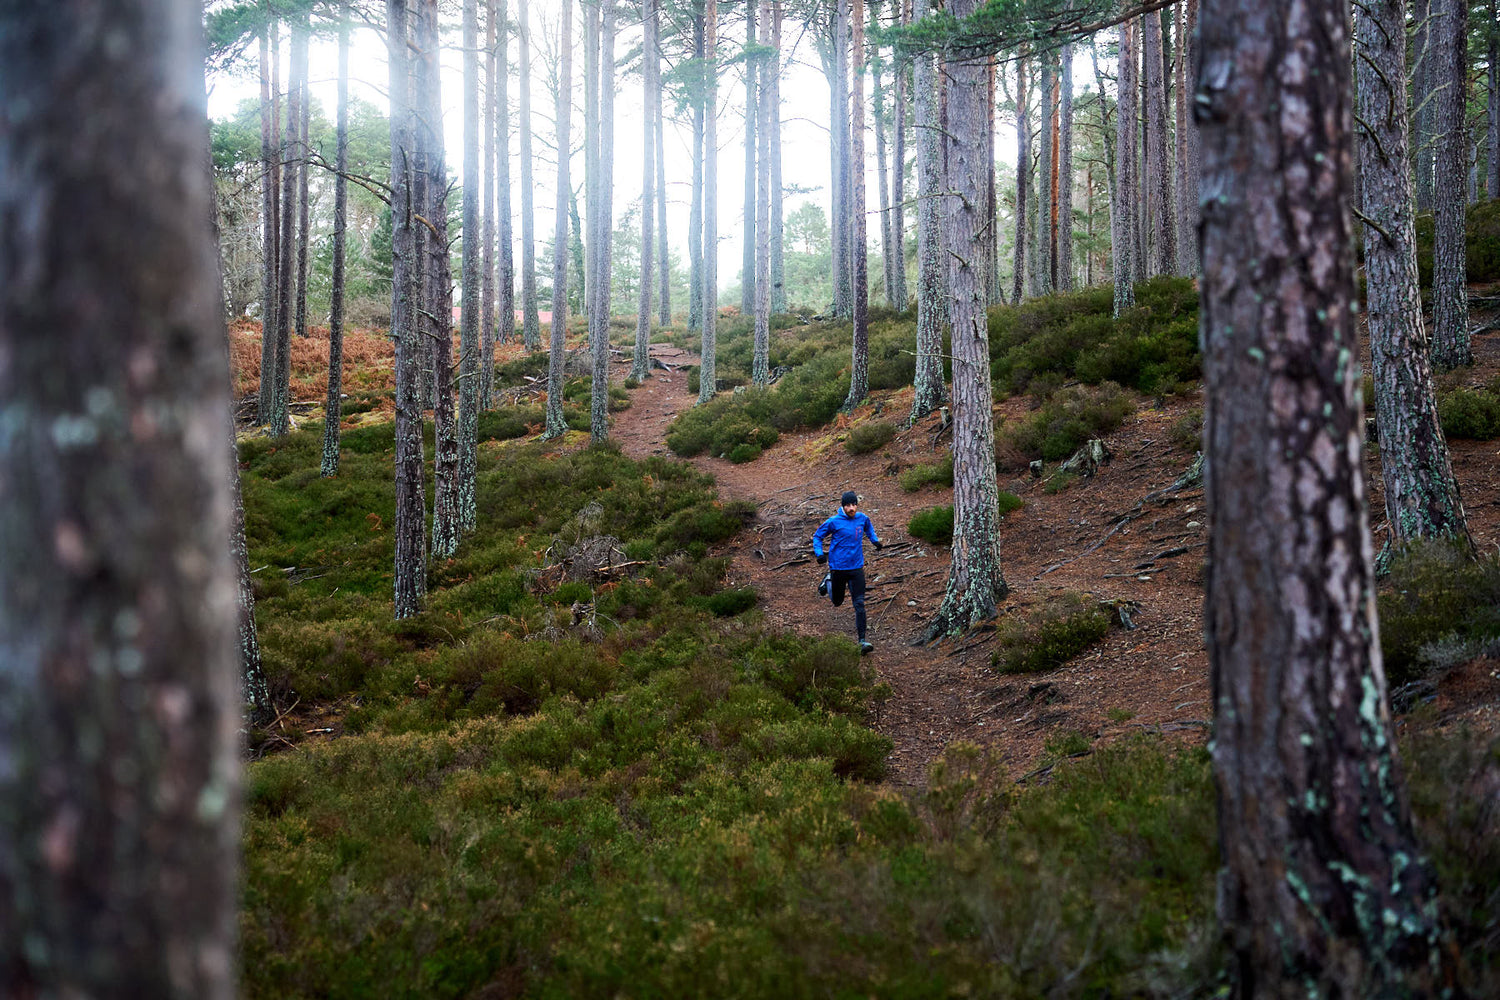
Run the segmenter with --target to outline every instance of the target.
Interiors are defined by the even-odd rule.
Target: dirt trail
[[[937,420],[924,421],[872,455],[851,457],[841,444],[843,428],[787,435],[759,459],[742,465],[702,456],[694,464],[715,476],[723,498],[755,501],[758,521],[730,545],[732,583],[758,589],[768,621],[805,634],[854,634],[850,606],[835,609],[814,590],[823,572],[810,558],[810,536],[846,488],[857,490],[887,549],[867,552],[869,639],[876,645],[872,663],[893,692],[873,722],[895,742],[890,775],[896,784],[922,785],[929,764],[951,741],[963,739],[995,748],[1016,778],[1036,767],[1048,738],[1074,730],[1095,741],[1150,727],[1202,739],[1210,713],[1198,570],[1205,533],[1200,494],[1192,491],[1148,508],[1098,544],[1140,497],[1172,483],[1190,458],[1166,444],[1165,428],[1179,413],[1143,410],[1108,441],[1117,458],[1096,476],[1053,496],[1028,477],[1000,484],[1025,499],[1026,507],[1007,516],[1002,533],[1003,568],[1012,592],[1002,613],[1016,613],[1052,590],[1073,588],[1103,599],[1133,602],[1135,629],[1116,628],[1102,644],[1056,672],[1006,677],[992,671],[993,628],[928,646],[910,645],[941,601],[949,560],[948,549],[910,538],[905,523],[920,508],[951,502],[949,490],[931,487],[907,494],[894,478],[899,468],[940,458],[947,441],[933,442]],[[618,416],[612,435],[633,458],[668,453],[662,439],[675,414],[694,404],[684,371],[659,372],[632,393],[632,407]],[[854,418],[901,420],[910,409],[911,390],[878,394]],[[697,358],[658,344],[652,352],[689,365]],[[1132,569],[1155,555],[1152,568]]]

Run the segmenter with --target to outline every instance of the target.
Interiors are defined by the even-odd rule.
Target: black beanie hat
[[[856,492],[851,490],[843,493],[841,500],[841,506],[854,505],[858,505],[858,496]]]

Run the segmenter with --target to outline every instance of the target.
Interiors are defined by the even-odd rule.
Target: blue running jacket
[[[861,568],[865,565],[861,535],[867,535],[872,542],[879,542],[869,517],[859,510],[850,518],[841,508],[820,525],[813,537],[813,549],[816,556],[824,553],[823,542],[825,536],[829,538],[829,566],[831,570],[849,570]]]

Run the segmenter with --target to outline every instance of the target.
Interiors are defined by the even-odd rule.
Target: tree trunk
[[[855,290],[853,286],[854,256],[855,252],[853,227],[854,193],[850,190],[853,175],[850,125],[849,56],[850,34],[849,4],[854,0],[832,0],[835,11],[832,55],[834,76],[833,95],[834,110],[830,122],[831,135],[836,148],[835,199],[832,215],[835,243],[834,277],[835,315],[853,318]]]
[[[1413,46],[1414,58],[1411,81],[1416,135],[1414,145],[1416,208],[1419,213],[1433,211],[1434,177],[1434,122],[1436,111],[1436,97],[1433,90],[1436,75],[1435,65],[1440,59],[1433,28],[1441,35],[1442,0],[1415,0]]]
[[[1114,313],[1116,317],[1135,304],[1133,282],[1136,267],[1135,260],[1136,236],[1135,230],[1137,187],[1135,176],[1136,92],[1134,45],[1135,41],[1135,20],[1126,20],[1119,25],[1119,65],[1116,112],[1117,120],[1115,185],[1113,191],[1112,232],[1114,299]]]
[[[1429,53],[1428,80],[1433,84],[1437,135],[1437,155],[1434,173],[1436,220],[1432,298],[1434,319],[1432,362],[1440,371],[1473,363],[1468,320],[1465,224],[1466,125],[1468,5],[1460,0],[1432,0],[1433,13],[1428,27]]]
[[[202,82],[201,6],[194,1],[124,4],[92,0],[60,11],[46,4],[8,4],[0,14],[0,92],[5,95],[5,127],[0,129],[0,212],[6,242],[0,253],[0,389],[7,427],[0,439],[0,852],[0,984],[16,997],[234,998],[241,696],[237,673],[235,577],[231,562],[226,340],[214,243]],[[89,128],[80,131],[80,100],[87,109]]]
[[[1159,11],[1143,15],[1144,35],[1144,57],[1147,96],[1146,111],[1146,184],[1153,226],[1151,274],[1156,275],[1175,274],[1177,270],[1177,255],[1175,217],[1176,206],[1172,194],[1172,160],[1168,154],[1167,119],[1168,115],[1163,52],[1162,26]]]
[[[584,299],[580,304],[586,319],[591,343],[594,335],[595,315],[591,306],[597,267],[596,255],[597,248],[598,159],[597,128],[599,100],[598,87],[598,58],[600,39],[600,2],[582,2],[584,47],[583,74],[585,95],[583,114],[584,138],[584,196],[586,201],[587,221],[580,227],[575,219],[575,230],[588,244],[580,275]]]
[[[767,69],[768,79],[765,100],[769,101],[771,134],[769,141],[771,202],[770,211],[770,261],[771,309],[772,313],[785,313],[787,309],[784,263],[784,223],[781,148],[780,94],[782,9],[780,0],[773,0],[771,8],[771,61]]]
[[[744,77],[746,94],[744,147],[743,220],[741,302],[741,316],[755,316],[757,297],[755,285],[757,270],[757,236],[756,227],[759,217],[757,205],[757,127],[759,115],[757,97],[757,59],[750,54],[757,43],[756,26],[756,0],[746,0],[745,7],[746,41],[744,64]]]
[[[270,38],[277,30],[275,20],[268,18],[260,38],[262,243],[261,327],[262,337],[257,416],[257,423],[269,424],[273,417],[277,365],[276,346],[279,246],[279,219],[276,176],[277,152],[275,148],[276,134],[273,118],[275,105],[279,98],[271,86]]]
[[[883,76],[878,44],[871,49],[870,59],[872,78],[872,109],[875,135],[884,292],[887,307],[893,310],[897,308],[895,296],[895,259],[887,155],[888,150]],[[871,29],[878,31],[878,0],[870,4]]]
[[[1199,183],[1198,127],[1194,114],[1188,110],[1191,106],[1190,79],[1188,71],[1193,55],[1193,39],[1197,33],[1198,0],[1185,0],[1178,26],[1177,84],[1177,167],[1178,273],[1186,277],[1199,273],[1198,247]]]
[[[607,4],[603,12],[598,69],[597,174],[596,178],[597,206],[591,213],[596,220],[595,263],[592,327],[591,440],[597,445],[608,439],[609,365],[610,356],[609,335],[611,308],[611,277],[613,127],[614,70],[616,25],[616,8],[614,0],[604,0]],[[647,256],[644,243],[641,256]]]
[[[651,302],[655,248],[654,237],[656,162],[655,132],[660,109],[657,46],[657,13],[656,0],[641,0],[643,33],[642,64],[643,88],[643,173],[641,225],[640,284],[636,334],[630,379],[644,382],[649,376],[649,349],[651,329]]]
[[[431,374],[434,433],[434,499],[431,553],[435,559],[448,559],[456,552],[462,531],[459,501],[459,450],[457,420],[454,410],[454,370],[452,350],[450,243],[447,228],[447,175],[442,120],[439,17],[438,0],[419,0],[417,7],[417,101],[420,109],[417,137],[417,162],[425,175],[423,209],[425,221],[422,327],[432,367]]]
[[[655,110],[657,240],[658,267],[660,288],[658,308],[660,325],[666,326],[672,322],[670,262],[668,248],[666,203],[664,124],[663,93],[660,76],[660,34],[659,29],[656,33],[657,43],[650,52],[657,81],[656,87]],[[643,253],[649,252],[650,248],[643,248]],[[649,210],[643,205],[643,211]]]
[[[1073,232],[1072,86],[1072,66],[1073,50],[1071,45],[1065,45],[1061,51],[1061,59],[1058,154],[1058,230],[1057,289],[1063,292],[1071,292],[1074,286]]]
[[[296,207],[298,190],[296,162],[300,120],[300,90],[296,82],[305,72],[299,73],[299,67],[306,67],[308,34],[298,25],[293,27],[288,87],[286,127],[282,158],[281,220],[279,230],[278,296],[276,334],[276,367],[272,409],[269,432],[277,438],[290,432],[290,348],[294,309]]]
[[[1017,58],[1016,124],[1017,134],[1017,157],[1014,268],[1012,291],[1012,304],[1019,304],[1022,300],[1027,271],[1027,221],[1030,166],[1028,107],[1028,85],[1026,75],[1027,59],[1023,56]]]
[[[908,422],[913,424],[945,403],[943,367],[943,324],[946,317],[946,260],[943,252],[941,218],[941,194],[945,181],[942,169],[942,134],[937,127],[939,114],[937,89],[939,72],[936,54],[921,52],[912,56],[917,173],[917,326],[913,408]],[[932,0],[915,0],[914,18],[918,21],[929,14]]]
[[[898,310],[904,312],[909,308],[905,256],[905,188],[904,169],[906,157],[907,82],[908,70],[907,61],[893,54],[894,79],[893,152],[893,183],[892,230],[894,238],[896,259],[894,268],[895,288],[893,295]],[[908,0],[897,0],[899,21],[904,26],[910,24]]]
[[[1357,22],[1359,54],[1370,70],[1358,73],[1359,120],[1358,149],[1363,190],[1363,214],[1373,223],[1363,226],[1367,290],[1366,313],[1387,517],[1393,544],[1398,547],[1415,538],[1448,536],[1470,541],[1463,508],[1438,416],[1418,283],[1413,208],[1413,190],[1407,155],[1408,129],[1405,86],[1405,0],[1378,0],[1366,6]]]
[[[925,633],[926,640],[964,631],[996,615],[998,601],[1008,592],[1000,564],[991,380],[984,291],[978,266],[985,226],[993,224],[981,216],[984,151],[980,145],[985,97],[985,67],[976,61],[949,61],[947,65],[949,122],[947,215],[953,366],[954,533],[951,565],[943,601]],[[967,16],[976,8],[976,0],[951,0],[950,9],[955,18]]]
[[[752,371],[752,383],[758,386],[769,385],[769,323],[771,311],[770,266],[770,171],[766,168],[770,159],[771,105],[768,80],[774,70],[767,66],[760,74],[760,92],[756,103],[757,131],[760,143],[759,156],[762,167],[757,178],[758,188],[756,195],[757,216],[755,229],[757,236],[755,259],[755,317]],[[760,0],[762,32],[769,36],[771,14],[768,0]]]
[[[712,399],[716,391],[717,249],[717,156],[716,133],[717,101],[717,0],[705,0],[703,40],[704,64],[703,113],[703,170],[702,291],[702,334],[700,354],[700,404]]]
[[[568,194],[571,190],[569,167],[571,99],[572,0],[563,0],[560,26],[558,84],[556,95],[556,133],[557,167],[553,253],[552,308],[544,440],[565,435],[567,427],[563,414],[563,401],[567,299]]]
[[[854,69],[851,117],[851,154],[849,158],[849,189],[851,194],[852,250],[852,345],[851,386],[842,409],[851,412],[868,396],[868,292],[865,178],[865,109],[863,79],[865,60],[864,0],[850,0],[852,7],[852,65]]]
[[[306,54],[308,42],[304,39],[300,75],[295,84],[299,92],[299,108],[298,139],[296,152],[298,205],[296,309],[295,333],[300,338],[308,337],[307,316],[307,283],[310,234],[309,173],[310,137],[310,99],[308,63]],[[297,28],[305,34],[309,32],[308,16],[304,15]]]
[[[498,265],[496,307],[498,314],[498,330],[496,335],[501,343],[511,343],[515,333],[515,264],[514,259],[510,160],[509,156],[511,128],[508,89],[510,27],[506,0],[496,0],[497,33],[496,66],[496,116],[494,142],[496,153],[497,199],[496,237],[498,245]],[[486,350],[482,359],[486,385],[492,385],[494,363],[493,352]],[[537,345],[533,343],[526,348],[533,351]],[[533,287],[532,301],[535,305],[535,291]]]
[[[495,111],[496,95],[496,15],[494,0],[484,0],[485,30],[483,101],[483,118],[480,142],[482,153],[482,179],[480,289],[479,344],[477,363],[479,408],[488,410],[492,404],[494,343],[496,318],[495,303],[496,275],[495,239],[496,177],[495,167],[496,143]]]
[[[534,352],[540,349],[540,327],[536,276],[534,190],[532,139],[532,119],[530,107],[531,81],[531,60],[528,15],[529,0],[518,0],[519,41],[519,77],[520,159],[522,211],[521,215],[523,344],[526,351]]]
[[[1040,81],[1041,113],[1039,124],[1038,178],[1039,184],[1037,204],[1041,228],[1037,238],[1041,256],[1038,267],[1040,278],[1038,294],[1051,294],[1055,289],[1056,221],[1055,217],[1056,195],[1054,179],[1055,149],[1053,143],[1053,124],[1056,111],[1055,88],[1055,72],[1050,51],[1041,57]]]
[[[1491,0],[1488,9],[1488,19],[1486,29],[1487,57],[1487,81],[1486,194],[1489,199],[1500,197],[1500,25],[1497,21],[1497,0]]]
[[[483,313],[481,294],[481,271],[487,243],[481,220],[481,200],[485,186],[480,164],[480,137],[490,134],[481,118],[479,98],[479,57],[478,0],[463,0],[463,109],[464,123],[463,156],[461,299],[457,440],[458,448],[454,499],[460,536],[473,531],[477,524],[476,498],[477,478],[478,417],[480,406],[480,330]]]
[[[410,30],[406,0],[387,0],[387,41],[391,114],[392,307],[391,331],[395,349],[395,500],[394,616],[398,621],[421,612],[425,597],[426,566],[423,411],[419,368],[422,362],[419,289],[422,263],[418,257],[416,231],[418,206],[414,201],[416,164],[415,135],[417,111],[411,93]]]
[[[338,473],[341,417],[343,336],[347,218],[348,112],[349,0],[341,0],[339,12],[338,97],[336,128],[336,165],[334,183],[334,214],[332,276],[329,325],[329,369],[325,411],[323,444],[320,473],[330,478]]]
[[[1439,962],[1434,881],[1412,835],[1390,726],[1374,611],[1372,554],[1363,487],[1353,260],[1347,208],[1351,195],[1348,6],[1333,0],[1297,7],[1268,0],[1229,0],[1203,9],[1199,86],[1205,187],[1216,194],[1203,219],[1202,322],[1205,340],[1205,468],[1210,527],[1206,614],[1216,719],[1213,755],[1218,784],[1223,865],[1217,894],[1235,994],[1246,997],[1427,995]]]
[[[703,298],[704,278],[704,174],[705,140],[704,89],[707,82],[700,77],[693,89],[693,135],[692,186],[689,225],[689,301],[688,330],[703,330],[704,302]],[[701,4],[695,0],[694,33],[694,54],[701,71],[704,62],[704,17]]]
[[[997,109],[996,104],[996,86],[997,60],[991,57],[986,64],[985,145],[984,215],[989,222],[985,236],[985,284],[987,304],[996,304],[1002,300],[1001,282],[999,271],[998,204],[996,190],[996,160],[994,148],[995,142]]]

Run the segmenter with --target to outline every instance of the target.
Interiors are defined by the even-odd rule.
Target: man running
[[[828,563],[830,571],[819,585],[819,594],[830,598],[835,608],[842,605],[847,587],[852,598],[857,634],[862,653],[870,653],[874,647],[866,639],[866,622],[863,536],[867,535],[877,550],[883,549],[883,543],[877,538],[869,517],[858,511],[859,498],[853,490],[842,494],[840,509],[819,526],[813,537],[813,550],[819,564]],[[828,551],[824,549],[824,538],[828,538]]]

